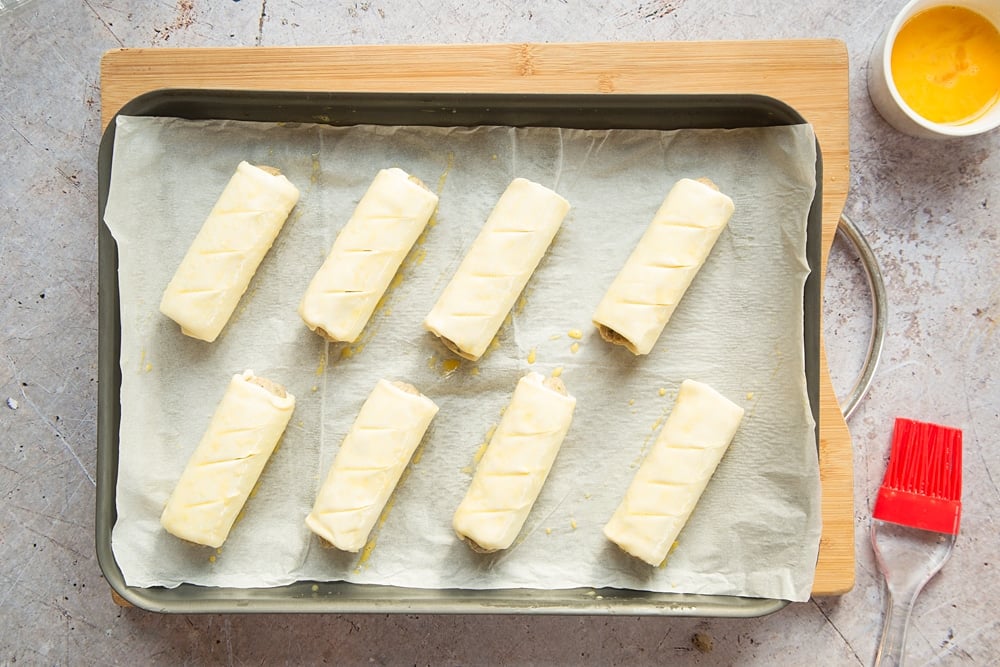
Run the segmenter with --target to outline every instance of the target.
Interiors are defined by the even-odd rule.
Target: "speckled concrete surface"
[[[880,585],[867,534],[873,496],[884,470],[892,421],[897,414],[946,423],[966,430],[963,527],[953,558],[918,600],[909,641],[911,664],[998,664],[1000,649],[998,534],[1000,455],[1000,358],[996,331],[1000,313],[998,217],[1000,202],[1000,133],[942,144],[908,138],[890,129],[872,108],[864,88],[865,63],[871,46],[903,1],[836,0],[790,3],[779,0],[641,0],[518,2],[297,2],[293,0],[185,0],[159,3],[100,0],[32,0],[12,10],[0,10],[0,212],[0,643],[0,662],[23,664],[577,664],[868,664],[874,654],[880,620]],[[891,304],[884,359],[870,394],[852,418],[856,469],[857,586],[850,594],[790,606],[773,616],[743,621],[697,619],[497,616],[159,616],[113,605],[94,556],[96,365],[96,155],[99,138],[98,59],[104,50],[124,46],[308,45],[380,43],[668,40],[833,37],[846,41],[851,57],[851,188],[846,210],[866,234],[882,264]],[[832,254],[825,303],[827,344],[836,387],[846,392],[867,340],[870,310],[861,270],[849,250],[837,244]]]

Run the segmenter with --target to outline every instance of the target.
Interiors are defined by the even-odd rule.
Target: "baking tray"
[[[783,600],[612,589],[581,588],[562,590],[518,589],[486,590],[420,589],[335,582],[302,581],[279,587],[244,589],[181,585],[173,589],[128,587],[112,553],[111,534],[117,515],[115,496],[121,411],[120,316],[117,244],[103,221],[110,182],[115,126],[112,119],[102,138],[98,157],[99,353],[96,543],[99,564],[112,589],[128,603],[151,611],[170,613],[326,612],[331,613],[516,613],[752,617],[773,613],[789,603]],[[352,93],[165,89],[143,94],[124,105],[117,115],[308,123],[449,126],[505,125],[519,127],[536,126],[587,129],[709,129],[790,125],[807,122],[796,110],[776,99],[758,95],[614,95]],[[806,255],[811,271],[804,288],[804,345],[807,392],[819,440],[819,371],[821,306],[822,157],[817,143],[816,190],[808,216]]]

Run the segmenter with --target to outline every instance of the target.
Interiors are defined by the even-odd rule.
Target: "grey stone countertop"
[[[1000,313],[998,217],[1000,202],[1000,133],[944,143],[909,138],[891,129],[874,110],[865,90],[868,51],[904,1],[826,0],[793,3],[780,0],[551,0],[544,2],[397,1],[301,2],[294,0],[29,0],[0,3],[0,397],[0,664],[767,664],[868,665],[874,656],[881,619],[881,584],[867,536],[873,501],[885,468],[894,417],[903,416],[960,427],[965,433],[964,502],[961,531],[953,557],[917,601],[908,643],[910,664],[1000,664],[1000,564],[997,560],[1000,462],[1000,357],[997,329]],[[845,211],[868,237],[884,273],[890,307],[884,355],[870,392],[849,421],[854,441],[857,584],[843,596],[794,604],[774,614],[750,620],[644,617],[353,615],[164,616],[114,605],[98,565],[94,546],[97,385],[97,153],[99,138],[99,59],[105,50],[121,47],[762,39],[833,36],[846,42],[850,59],[851,183]],[[861,265],[847,246],[837,241],[831,255],[824,307],[826,340],[835,387],[845,394],[861,362],[872,318]]]

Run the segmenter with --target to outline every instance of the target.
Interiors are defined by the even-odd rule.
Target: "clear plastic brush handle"
[[[881,639],[875,658],[876,667],[901,666],[904,661],[906,635],[911,613],[917,597],[927,583],[941,568],[950,556],[956,539],[955,535],[928,531],[874,519],[871,524],[871,539],[878,567],[885,577],[884,606],[884,616]]]

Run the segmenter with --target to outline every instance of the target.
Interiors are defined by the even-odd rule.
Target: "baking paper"
[[[309,125],[119,117],[106,221],[118,244],[121,305],[121,422],[113,552],[129,586],[175,586],[183,582],[212,586],[265,587],[306,580],[465,589],[605,587],[806,600],[810,593],[820,536],[820,496],[816,442],[805,390],[802,325],[806,219],[815,189],[815,143],[811,126],[725,130],[638,131],[492,127],[456,128]],[[219,339],[210,344],[187,337],[156,309],[163,289],[240,160],[277,167],[301,190],[301,198]],[[520,175],[566,196],[573,208],[491,348],[478,363],[459,360],[420,326],[507,184]],[[672,407],[678,384],[687,377],[707,383],[747,409],[745,420],[664,567],[653,568],[625,554],[601,533]],[[291,423],[226,543],[218,550],[183,543],[159,527],[161,510],[233,374],[247,369],[286,386],[298,401]],[[307,329],[295,311],[308,283],[377,171],[393,165],[420,178],[441,197],[438,209],[357,344],[329,344]],[[650,355],[641,357],[601,341],[589,318],[676,179],[707,176],[735,201],[736,212]],[[475,554],[451,532],[451,517],[469,485],[477,456],[522,375],[530,371],[560,375],[578,402],[573,424],[539,498],[514,546],[498,554]],[[441,408],[364,550],[357,554],[340,553],[310,533],[303,522],[339,446],[364,400],[379,378],[411,382]]]

